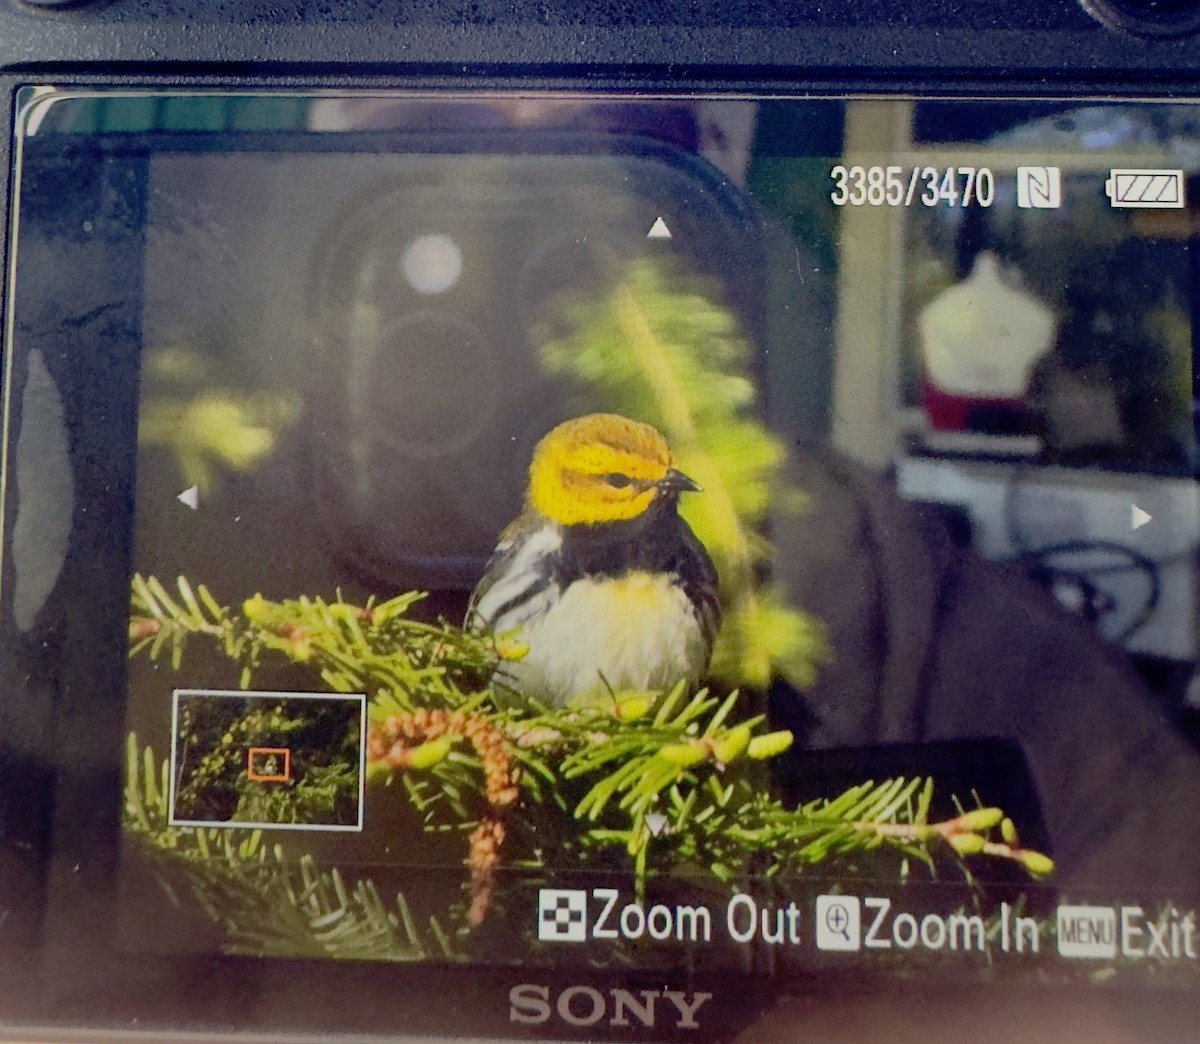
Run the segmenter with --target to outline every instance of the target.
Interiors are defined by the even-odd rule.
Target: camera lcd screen
[[[731,1033],[730,981],[817,992],[848,983],[956,982],[1189,992],[1200,977],[1200,767],[1195,378],[1200,123],[1195,106],[1123,102],[85,91],[29,87],[19,95],[6,328],[3,611],[10,691],[0,703],[5,854],[0,945],[38,986],[2,999],[22,1019],[327,1030],[463,1025],[405,1014],[402,996],[335,1005],[314,984],[338,982],[345,997],[401,973],[492,974],[475,1014],[492,1033]],[[237,984],[289,977],[288,1001],[249,1003]]]

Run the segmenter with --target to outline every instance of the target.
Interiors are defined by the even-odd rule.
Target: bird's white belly
[[[665,576],[633,572],[621,578],[581,579],[569,585],[545,613],[527,622],[519,638],[530,650],[524,658],[505,667],[518,691],[548,703],[561,704],[573,699],[628,689],[667,690],[684,678],[694,685],[706,665],[708,652],[695,612],[685,593]]]

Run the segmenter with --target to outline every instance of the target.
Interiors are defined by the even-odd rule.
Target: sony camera
[[[1196,362],[1200,308],[1200,6],[1180,0],[851,3],[311,3],[0,0],[5,176],[0,585],[0,1040],[564,1039],[569,1040],[1187,1040],[1200,1008],[1200,519]]]

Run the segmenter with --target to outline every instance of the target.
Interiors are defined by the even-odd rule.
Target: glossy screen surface
[[[9,291],[4,609],[16,648],[58,648],[57,704],[26,694],[58,767],[29,791],[94,808],[85,832],[104,853],[102,944],[135,963],[151,955],[699,975],[750,971],[784,983],[814,976],[1196,987],[1200,866],[1200,731],[1189,681],[1199,654],[1193,308],[1200,289],[1200,114],[1184,103],[523,97],[81,93],[47,88],[21,94]],[[694,991],[556,996],[535,986],[507,997],[512,1027],[691,1026],[710,1001]],[[48,904],[70,869],[53,858],[39,894]]]

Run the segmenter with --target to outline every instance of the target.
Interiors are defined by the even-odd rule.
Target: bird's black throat
[[[691,578],[712,569],[706,553],[685,521],[677,515],[675,498],[662,498],[636,519],[600,525],[580,525],[564,527],[559,567],[560,579],[564,585],[585,577],[616,577],[632,572],[665,573]]]

